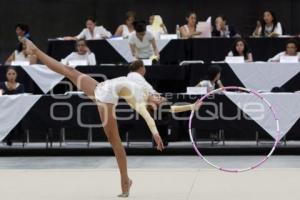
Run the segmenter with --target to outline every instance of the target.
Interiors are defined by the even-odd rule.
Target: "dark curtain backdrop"
[[[256,21],[265,9],[271,9],[275,11],[279,20],[283,24],[285,32],[292,34],[300,33],[300,1],[294,0],[222,0],[125,0],[29,0],[0,0],[0,63],[3,63],[9,53],[15,49],[16,43],[16,37],[14,31],[14,25],[17,23],[25,23],[30,26],[32,37],[37,44],[44,49],[46,49],[47,43],[47,39],[67,35],[76,35],[81,31],[85,24],[85,18],[88,16],[94,16],[97,20],[99,24],[103,25],[113,33],[119,24],[123,23],[126,11],[131,10],[136,11],[139,19],[147,19],[150,13],[155,12],[161,14],[169,31],[174,33],[176,25],[185,23],[185,16],[188,10],[196,10],[199,20],[204,20],[209,16],[215,16],[219,14],[226,15],[230,24],[234,24],[243,35],[248,35],[253,31]]]

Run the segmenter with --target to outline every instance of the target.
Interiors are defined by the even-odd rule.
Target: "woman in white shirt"
[[[213,65],[208,68],[207,80],[200,81],[196,86],[197,87],[205,87],[207,88],[207,92],[211,92],[211,91],[216,89],[216,85],[220,88],[224,87],[220,79],[221,77],[221,67],[218,65]]]
[[[228,56],[243,56],[245,60],[245,62],[253,62],[253,56],[246,41],[244,39],[240,38],[234,42],[232,49],[228,54]]]
[[[76,48],[77,52],[73,52],[64,59],[63,59],[66,64],[69,64],[70,61],[78,60],[82,60],[87,62],[87,65],[93,66],[96,65],[96,61],[94,53],[91,52],[88,47],[85,40],[83,39],[81,39],[76,41]]]
[[[298,51],[298,45],[296,41],[292,39],[290,40],[288,40],[286,44],[286,50],[283,52],[281,52],[274,56],[274,57],[269,59],[268,62],[280,62],[281,57],[284,56],[298,56],[298,60],[300,61],[300,53]]]
[[[187,24],[180,27],[180,32],[181,38],[182,38],[186,39],[195,37],[200,35],[201,33],[196,31],[197,17],[196,13],[194,12],[189,12],[186,17],[187,23]]]
[[[37,59],[35,55],[30,55],[26,52],[26,48],[25,44],[19,43],[18,45],[18,49],[13,52],[6,61],[5,64],[7,65],[11,65],[13,61],[25,61],[29,62],[30,65],[35,64],[37,63]]]
[[[146,24],[143,20],[139,22],[134,22],[135,32],[132,33],[129,38],[129,43],[132,54],[133,57],[137,59],[149,59],[154,56],[156,60],[159,60],[159,51],[158,51],[155,39],[152,33],[148,31],[146,31]]]
[[[76,36],[73,37],[69,36],[64,37],[65,40],[79,40],[77,39],[93,40],[106,39],[111,37],[112,36],[111,33],[102,26],[97,26],[97,24],[94,18],[90,17],[86,19],[86,28],[84,28],[81,32],[81,33]]]
[[[262,22],[259,22],[258,20],[255,31],[253,32],[253,36],[256,37],[277,37],[283,35],[282,27],[280,22],[278,22],[276,17],[273,11],[268,10],[264,12]]]
[[[126,14],[126,19],[125,24],[120,25],[117,29],[114,35],[118,37],[123,37],[125,39],[129,38],[129,36],[133,31],[134,33],[134,28],[133,23],[135,20],[135,16],[136,16],[135,12],[131,11],[128,11]]]

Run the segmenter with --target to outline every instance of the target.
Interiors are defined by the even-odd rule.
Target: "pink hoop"
[[[225,172],[243,172],[251,170],[256,168],[260,166],[265,162],[268,160],[275,150],[279,142],[280,138],[280,132],[279,121],[278,119],[275,111],[269,102],[262,96],[257,92],[253,90],[248,89],[241,87],[232,86],[228,87],[225,87],[214,90],[208,93],[201,98],[197,100],[196,104],[202,103],[204,99],[211,95],[221,91],[232,90],[237,90],[242,91],[253,94],[262,100],[269,108],[273,115],[274,119],[276,123],[276,130],[277,136],[273,146],[271,150],[268,155],[264,157],[264,158],[254,165],[246,168],[241,169],[225,168],[219,166],[212,163],[205,158],[198,149],[194,140],[192,136],[192,119],[194,115],[195,110],[192,110],[189,120],[189,133],[190,139],[194,149],[200,158],[201,159],[203,159],[206,163],[215,168]]]

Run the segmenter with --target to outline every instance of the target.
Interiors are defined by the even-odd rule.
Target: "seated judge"
[[[146,30],[146,25],[145,21],[136,21],[135,23],[134,21],[135,32],[132,33],[129,38],[129,43],[132,55],[135,59],[148,59],[153,58],[158,61],[160,57],[159,53],[154,36],[152,33]]]
[[[87,62],[87,65],[93,66],[96,65],[96,61],[94,53],[90,51],[90,50],[87,45],[85,40],[84,39],[80,39],[76,41],[76,52],[73,52],[70,54],[64,59],[63,59],[66,64],[69,64],[70,61],[78,60],[82,60]]]
[[[257,21],[256,27],[252,35],[255,37],[277,37],[282,35],[283,33],[282,27],[280,22],[278,22],[274,12],[270,10],[266,10],[263,15],[263,19],[261,21]]]
[[[207,88],[207,92],[209,92],[216,89],[216,87],[217,85],[219,89],[220,88],[224,87],[220,79],[221,77],[221,67],[218,65],[213,65],[208,68],[208,71],[206,79],[199,82],[196,86],[197,87],[205,87]]]
[[[219,15],[215,20],[215,26],[212,32],[212,36],[217,37],[229,38],[236,37],[240,37],[240,36],[237,32],[234,26],[228,24],[227,21],[226,17],[222,15]]]
[[[134,22],[136,17],[136,13],[132,11],[128,11],[126,14],[126,17],[125,24],[120,25],[117,29],[114,35],[118,37],[123,37],[124,39],[128,39],[130,34],[133,32],[134,32],[134,28],[133,23]]]
[[[63,38],[66,40],[79,40],[77,39],[93,40],[106,39],[111,37],[112,36],[111,33],[102,26],[97,26],[96,20],[94,18],[90,17],[88,17],[86,21],[86,28],[85,28],[76,36],[67,36]]]
[[[232,49],[228,54],[228,56],[243,56],[245,60],[245,62],[253,62],[253,56],[246,41],[244,39],[240,38],[236,40],[235,41],[233,45]]]
[[[17,94],[24,93],[24,88],[23,84],[19,83],[16,81],[17,77],[17,72],[15,68],[11,66],[7,68],[6,73],[6,81],[4,82],[0,82],[0,93],[4,95],[13,95]]]
[[[300,53],[298,51],[298,43],[294,40],[292,39],[287,41],[285,51],[279,53],[272,58],[269,59],[268,62],[280,62],[280,60],[282,56],[298,56],[298,60],[300,61]]]
[[[202,33],[196,30],[197,22],[197,17],[196,13],[192,11],[193,12],[188,12],[186,18],[187,24],[184,25],[180,27],[180,32],[181,38],[187,39],[189,38],[193,38],[198,36]]]
[[[166,27],[164,23],[162,22],[160,25],[160,29],[158,30],[153,30],[153,23],[155,19],[156,15],[157,16],[161,17],[160,16],[154,13],[152,13],[149,17],[149,25],[146,26],[148,27],[146,27],[148,31],[152,32],[154,34],[158,34],[156,33],[163,34],[167,34],[168,32]]]

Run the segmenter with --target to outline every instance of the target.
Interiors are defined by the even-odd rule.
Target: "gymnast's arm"
[[[176,106],[176,105],[171,106],[170,112],[173,113],[177,113],[184,112],[188,111],[197,110],[202,106],[202,101],[201,103],[197,103],[184,105],[180,105]]]
[[[162,140],[160,136],[155,123],[153,119],[149,113],[146,107],[146,104],[144,103],[137,103],[139,104],[135,104],[135,106],[133,108],[143,117],[147,124],[153,136],[153,138],[157,145],[157,150],[162,151],[164,149],[164,145]]]
[[[158,135],[159,135],[156,125],[153,119],[149,113],[146,107],[146,103],[144,102],[140,102],[142,103],[137,102],[135,98],[131,93],[131,91],[126,88],[125,88],[119,93],[120,97],[124,98],[126,101],[130,106],[133,109],[137,112],[143,117],[147,124],[153,136]]]
[[[159,132],[158,131],[154,120],[149,113],[147,109],[145,104],[140,104],[138,102],[134,108],[144,119],[146,122],[150,130],[153,135],[153,136],[159,134]]]

